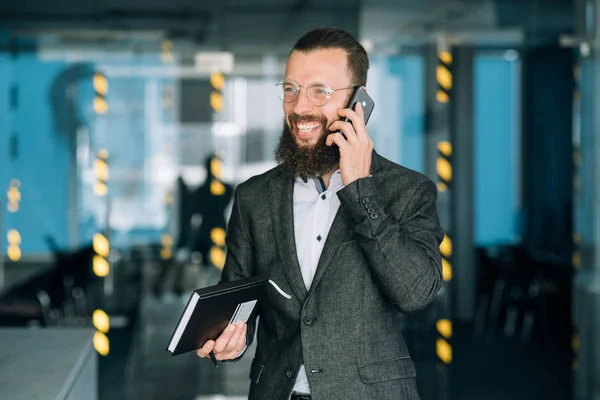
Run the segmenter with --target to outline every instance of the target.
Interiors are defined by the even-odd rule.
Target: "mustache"
[[[300,115],[293,113],[291,113],[288,117],[288,122],[290,126],[291,126],[296,123],[311,122],[315,121],[317,122],[321,122],[325,127],[327,124],[327,120],[325,117],[321,117],[308,115]]]

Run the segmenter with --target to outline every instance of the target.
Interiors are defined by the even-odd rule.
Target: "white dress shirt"
[[[307,290],[310,289],[327,236],[340,205],[336,192],[344,188],[339,169],[333,173],[329,186],[326,191],[320,179],[310,179],[306,182],[300,178],[296,179],[294,187],[293,200],[294,226],[295,241],[298,259],[301,269],[302,276]],[[303,393],[310,393],[305,367],[303,364],[298,372],[293,391]]]

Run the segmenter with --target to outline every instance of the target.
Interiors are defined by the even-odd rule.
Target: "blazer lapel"
[[[340,245],[350,229],[352,228],[351,222],[345,211],[341,205],[332,224],[325,244],[311,285],[310,292],[314,291],[320,281],[324,275]],[[381,161],[380,156],[373,150],[372,156],[371,169],[372,174],[380,169]]]
[[[351,228],[351,225],[345,212],[342,207],[340,207],[335,217],[329,232],[321,254],[311,286],[310,291],[313,292],[324,275],[332,260],[338,248],[346,235]]]
[[[279,254],[284,265],[282,265],[285,275],[291,286],[295,294],[303,304],[307,295],[307,291],[303,280],[296,250],[294,230],[293,197],[294,180],[282,174],[281,174],[270,181],[269,188],[269,197],[273,226]]]

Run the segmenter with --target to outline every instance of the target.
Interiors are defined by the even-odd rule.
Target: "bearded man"
[[[250,400],[333,400],[411,400],[418,399],[415,367],[401,333],[401,313],[415,313],[430,303],[442,285],[440,246],[443,236],[436,212],[437,187],[426,177],[383,158],[374,151],[360,103],[353,109],[345,108],[355,88],[366,86],[369,63],[366,51],[352,35],[341,29],[316,29],[301,37],[289,55],[284,79],[278,84],[285,117],[281,138],[275,153],[278,166],[239,185],[236,190],[227,235],[227,258],[222,274],[223,282],[260,275],[273,281],[292,298],[283,297],[276,288],[268,285],[265,301],[260,302],[256,318],[227,327],[216,341],[208,341],[197,353],[199,357],[208,357],[210,353],[218,360],[233,361],[243,357],[256,332],[257,346],[250,372]]]

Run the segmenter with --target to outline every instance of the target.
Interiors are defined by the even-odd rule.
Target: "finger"
[[[359,102],[357,102],[355,106],[355,110],[354,110],[359,117],[364,123],[364,110],[361,103]]]
[[[326,146],[330,146],[335,143],[340,149],[340,151],[350,144],[348,142],[340,132],[334,132],[336,133],[329,134],[326,141]]]
[[[246,339],[247,329],[247,325],[244,323],[243,322],[242,328],[242,332],[238,341],[236,349],[237,349],[237,354],[239,354],[246,345]]]
[[[351,143],[357,140],[357,136],[354,128],[350,122],[344,121],[336,121],[330,125],[329,130],[334,131],[342,131],[347,140]]]
[[[226,346],[229,342],[231,338],[235,331],[235,325],[230,324],[223,332],[216,341],[214,348],[215,355],[219,353],[223,352]]]
[[[347,118],[351,123],[358,139],[363,139],[369,135],[366,133],[366,129],[364,121],[364,112],[361,104],[357,102],[355,107],[357,111],[352,110],[347,108],[338,110],[338,114],[343,117]]]
[[[238,342],[243,329],[242,328],[239,324],[236,324],[236,328],[234,333],[231,337],[226,347],[224,352],[227,353],[234,353],[237,347]]]
[[[215,343],[213,340],[210,340],[205,343],[203,347],[197,350],[197,353],[198,357],[204,358],[208,357],[209,353],[213,350]]]

